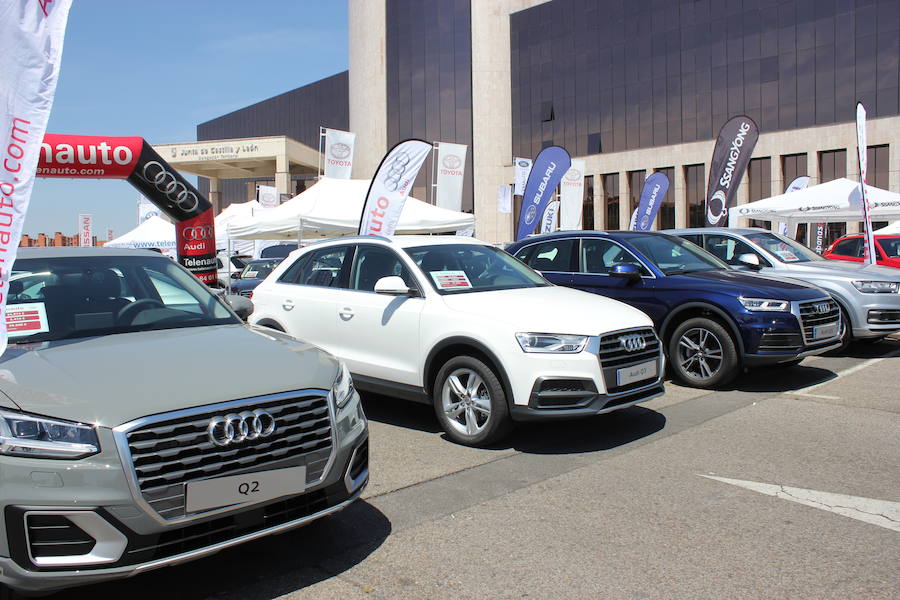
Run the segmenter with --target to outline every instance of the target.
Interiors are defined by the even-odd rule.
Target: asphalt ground
[[[371,428],[371,481],[363,500],[338,514],[285,534],[256,541],[202,560],[121,581],[73,589],[50,598],[256,599],[583,598],[648,599],[695,598],[900,598],[900,340],[890,339],[874,344],[855,344],[840,356],[812,357],[795,367],[750,371],[725,390],[709,392],[667,384],[667,394],[650,402],[588,420],[520,426],[504,444],[490,449],[471,449],[446,440],[429,407],[378,396],[363,397]]]

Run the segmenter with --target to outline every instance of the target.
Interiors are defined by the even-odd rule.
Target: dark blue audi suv
[[[506,250],[542,274],[549,282],[607,296],[636,306],[652,318],[665,349],[673,378],[697,388],[713,388],[728,383],[744,368],[773,364],[796,364],[803,358],[840,347],[840,309],[826,291],[787,279],[762,276],[734,268],[690,242],[674,236],[652,232],[616,231],[564,231],[531,237],[509,245]]]

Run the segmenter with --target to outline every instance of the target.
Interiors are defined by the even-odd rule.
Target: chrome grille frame
[[[627,328],[597,335],[596,347],[591,349],[597,355],[601,370],[606,396],[612,400],[619,397],[637,393],[660,385],[665,373],[665,352],[662,341],[652,326]],[[643,350],[636,352],[629,356],[627,352],[613,359],[613,361],[620,361],[623,357],[630,360],[609,364],[609,359],[604,357],[602,351],[603,343],[612,338],[617,338],[624,334],[640,333],[647,337],[648,332],[657,345],[655,354],[652,350]],[[633,388],[620,389],[609,391],[616,385],[610,385],[607,371],[614,373],[616,369],[631,365],[649,361],[654,359],[657,363],[657,376],[647,383]]]
[[[797,317],[800,327],[804,344],[808,346],[813,345],[818,346],[834,340],[838,338],[840,333],[841,313],[840,307],[834,299],[830,297],[824,297],[819,299],[804,301],[792,302],[791,307],[791,312]],[[829,338],[825,338],[817,340],[810,339],[812,328],[819,325],[828,324],[834,322],[838,323],[838,334]],[[808,313],[804,314],[804,309],[808,307],[825,301],[831,305],[831,309],[826,315],[818,316],[814,316]],[[817,319],[827,319],[820,322],[808,323],[810,317]],[[809,335],[807,333],[807,328],[811,329]]]
[[[162,516],[143,495],[129,445],[128,434],[143,427],[169,421],[225,411],[232,412],[266,403],[316,397],[324,398],[327,406],[327,413],[330,425],[330,449],[327,461],[319,478],[313,481],[307,481],[305,489],[312,488],[326,480],[332,469],[337,453],[336,418],[333,398],[330,390],[314,388],[259,396],[206,405],[143,417],[115,427],[112,431],[129,488],[137,505],[158,523],[165,526],[181,526],[189,522],[233,511],[256,504],[256,502],[248,502],[237,507],[233,505],[169,518]],[[238,474],[233,471],[222,476]],[[264,465],[259,471],[267,470]]]

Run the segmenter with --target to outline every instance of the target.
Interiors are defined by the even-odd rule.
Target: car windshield
[[[662,235],[633,235],[626,238],[632,245],[646,257],[661,271],[666,275],[675,275],[696,272],[726,269],[732,268],[713,255],[690,242],[674,236]]]
[[[275,267],[279,264],[280,260],[270,260],[260,261],[259,260],[249,262],[240,273],[240,279],[263,279],[268,276]]]
[[[900,257],[900,237],[884,237],[878,238],[878,242],[881,246],[884,252],[888,258],[896,258]]]
[[[407,248],[406,252],[421,270],[437,292],[441,294],[454,294],[472,292],[547,286],[551,285],[536,272],[502,250],[493,247],[470,244],[442,244]]]
[[[30,258],[17,260],[10,278],[6,321],[10,344],[19,344],[141,331],[237,323],[241,322],[200,282],[169,258],[149,253],[145,256],[94,256]]]
[[[775,233],[767,232],[755,232],[744,235],[747,239],[761,247],[772,255],[781,262],[788,263],[808,262],[815,261],[824,260],[820,255],[799,243],[795,241]]]

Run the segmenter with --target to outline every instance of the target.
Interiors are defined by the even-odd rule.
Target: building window
[[[584,183],[583,210],[582,224],[582,228],[586,230],[591,230],[595,228],[594,219],[594,180],[593,176],[584,176]]]
[[[880,146],[869,146],[867,149],[867,179],[866,183],[870,186],[888,190],[889,188],[889,145],[882,145]],[[889,225],[886,221],[873,222],[873,231]],[[861,223],[860,231],[865,231]]]
[[[822,183],[834,180],[839,178],[846,177],[847,157],[847,151],[842,149],[838,150],[819,152],[819,178]],[[846,223],[841,222],[839,223],[829,223],[826,229],[826,238],[823,247],[827,247],[836,239],[846,234]]]
[[[629,219],[633,215],[639,206],[640,196],[646,176],[646,170],[639,170],[627,172],[629,207]],[[623,229],[630,229],[630,223],[624,224]]]
[[[657,221],[657,230],[672,229],[676,227],[675,222],[675,204],[674,167],[659,168],[655,171],[662,173],[667,177],[669,185],[668,191],[660,204]]]
[[[619,173],[603,174],[603,201],[605,209],[606,219],[606,229],[611,230],[619,229],[620,225],[619,220]]]
[[[784,189],[782,192],[798,177],[807,176],[807,155],[805,153],[801,154],[785,155],[781,157],[783,178],[782,182]]]
[[[771,158],[764,158],[752,159],[749,163],[748,173],[749,181],[749,201],[752,202],[764,199],[771,196]],[[770,222],[766,221],[751,219],[749,223],[751,227],[770,228]]]
[[[704,211],[706,178],[705,175],[705,165],[701,164],[685,166],[686,195],[688,210],[688,227],[703,227],[706,222]]]

